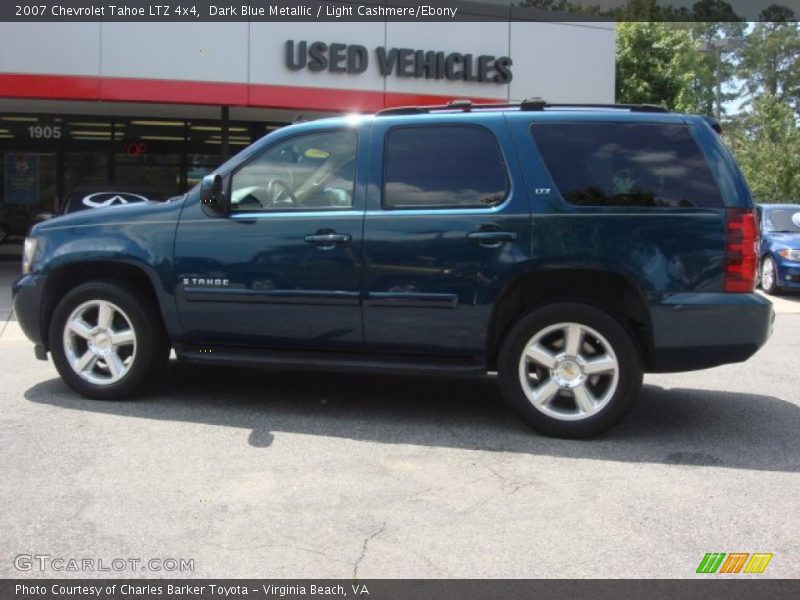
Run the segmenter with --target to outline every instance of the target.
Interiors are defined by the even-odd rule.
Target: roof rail
[[[541,110],[545,108],[590,108],[613,109],[628,110],[632,112],[643,112],[666,113],[672,112],[664,106],[653,104],[631,104],[627,103],[613,104],[591,103],[581,104],[583,103],[545,103],[536,105],[536,108],[529,108],[526,110]]]
[[[417,106],[406,106],[384,109],[376,112],[374,116],[389,116],[425,114],[436,112],[456,111],[469,112],[475,109],[486,110],[516,108],[522,111],[541,111],[547,109],[588,109],[592,108],[626,110],[636,112],[669,113],[669,109],[659,105],[645,104],[561,103],[549,103],[541,98],[535,97],[516,102],[506,103],[475,103],[468,99],[455,99],[443,105]]]

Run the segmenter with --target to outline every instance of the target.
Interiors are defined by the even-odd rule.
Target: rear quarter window
[[[582,206],[650,207],[723,207],[724,203],[716,182],[696,142],[685,125],[674,124],[622,123],[582,123],[542,123],[532,125],[531,131],[545,164],[562,196],[567,202]]]

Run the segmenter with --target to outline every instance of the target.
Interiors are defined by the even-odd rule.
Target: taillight
[[[743,293],[749,293],[754,291],[757,265],[757,253],[758,231],[756,224],[755,211],[746,209],[726,209],[726,260],[725,265],[724,288],[726,292]]]

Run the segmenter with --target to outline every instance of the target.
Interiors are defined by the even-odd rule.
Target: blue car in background
[[[760,284],[765,293],[772,294],[787,290],[800,290],[800,204],[760,204],[758,208],[761,234],[760,251]]]

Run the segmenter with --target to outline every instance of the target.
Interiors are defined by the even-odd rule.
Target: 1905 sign
[[[479,55],[418,50],[403,48],[376,47],[375,54],[381,76],[394,75],[398,77],[434,79],[502,84],[509,84],[512,79],[511,67],[514,61],[508,56]],[[291,70],[307,69],[313,72],[327,71],[337,73],[360,74],[368,69],[370,56],[366,46],[355,44],[312,42],[288,40],[285,45],[285,65]]]

